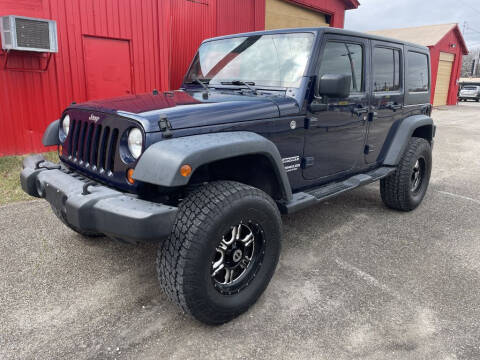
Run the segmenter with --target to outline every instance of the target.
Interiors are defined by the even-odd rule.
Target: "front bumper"
[[[61,212],[68,223],[78,229],[84,231],[103,233],[108,236],[131,242],[142,242],[161,241],[169,236],[178,208],[170,206],[138,199],[135,195],[127,194],[99,184],[69,170],[62,165],[47,162],[39,154],[25,158],[20,178],[22,189],[31,196],[43,197],[55,208]]]

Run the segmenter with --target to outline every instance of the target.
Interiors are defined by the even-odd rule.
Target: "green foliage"
[[[0,205],[16,201],[29,200],[34,199],[22,191],[20,184],[20,173],[22,169],[22,161],[27,155],[20,156],[12,156],[0,157]],[[58,162],[58,157],[57,152],[50,152],[42,154],[49,161],[54,162]]]

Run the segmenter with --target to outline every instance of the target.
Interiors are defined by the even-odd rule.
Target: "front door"
[[[309,112],[307,116],[309,125],[306,133],[303,170],[304,179],[317,179],[324,181],[350,173],[364,164],[363,153],[365,144],[366,124],[368,119],[369,105],[369,83],[366,70],[370,62],[369,41],[362,39],[336,35],[326,35],[323,41],[317,74],[318,78],[325,74],[347,74],[352,76],[350,97],[344,99],[338,98],[316,96],[314,102],[324,104],[325,108],[315,112]]]

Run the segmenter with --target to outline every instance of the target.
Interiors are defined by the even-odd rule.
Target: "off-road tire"
[[[233,181],[217,181],[197,187],[181,202],[170,237],[159,246],[157,257],[157,271],[160,285],[169,298],[185,311],[201,322],[212,325],[222,324],[231,320],[246,311],[256,301],[266,288],[275,270],[279,257],[281,246],[281,217],[275,202],[264,192],[256,188]],[[224,233],[241,222],[248,223],[254,222],[262,229],[263,249],[262,261],[250,281],[238,293],[226,294],[219,292],[212,278],[211,268],[213,263],[212,257]]]
[[[410,211],[416,208],[422,202],[428,187],[431,172],[432,164],[431,146],[429,142],[422,138],[412,137],[409,141],[408,145],[403,155],[395,172],[380,181],[380,187],[381,197],[384,203],[390,208],[403,211]],[[412,191],[412,171],[418,159],[424,159],[425,166],[420,185],[417,191]]]
[[[61,222],[75,232],[85,237],[94,238],[106,236],[104,234],[95,232],[85,231],[79,229],[72,225],[68,223],[63,214],[53,206],[51,204],[51,208],[53,212]]]

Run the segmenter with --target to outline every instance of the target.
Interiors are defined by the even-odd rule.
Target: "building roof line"
[[[436,46],[440,42],[453,30],[456,34],[463,53],[464,54],[468,54],[468,49],[462,34],[457,23],[448,23],[446,24],[438,24],[404,28],[396,28],[372,31],[368,31],[368,33],[378,35],[396,38],[402,40],[413,42],[430,47]]]

